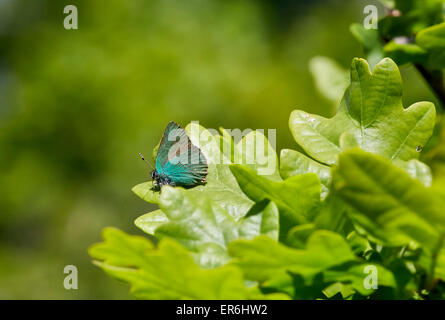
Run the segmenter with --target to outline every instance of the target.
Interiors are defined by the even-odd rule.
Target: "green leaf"
[[[323,276],[324,281],[328,282],[339,282],[358,292],[363,296],[367,296],[373,293],[375,290],[371,288],[369,289],[365,288],[364,281],[368,274],[364,272],[367,266],[371,266],[375,268],[377,276],[377,287],[383,286],[388,287],[397,287],[396,281],[392,272],[377,264],[368,263],[359,264],[353,265],[347,268],[340,268],[328,270],[324,271]]]
[[[391,164],[387,159],[358,150],[350,150],[340,156],[339,166],[334,171],[333,186],[340,196],[358,211],[352,215],[355,221],[376,237],[392,245],[402,245],[411,240],[415,241],[431,249],[437,242],[439,234],[445,231],[445,215],[443,211],[445,204],[445,199],[431,189],[426,187],[418,181],[411,178],[407,173]]]
[[[341,99],[349,83],[349,72],[343,68],[335,61],[327,57],[319,56],[314,56],[309,63],[309,68],[314,79],[318,91],[326,98],[334,103],[338,103]]]
[[[388,160],[359,150],[351,150],[340,156],[339,166],[334,172],[333,186],[342,198],[357,210],[350,215],[353,221],[375,239],[389,246],[396,246],[405,245],[413,241],[422,247],[422,255],[418,265],[424,268],[432,280],[435,275],[443,279],[445,267],[445,251],[443,247],[443,239],[445,232],[445,215],[443,211],[445,204],[445,199],[441,193],[432,188],[428,188],[418,181],[411,178],[407,173],[391,164]]]
[[[234,149],[234,159],[233,163],[237,164],[241,164],[256,171],[260,175],[274,181],[282,181],[278,167],[278,158],[274,148],[263,133],[258,130],[250,132],[241,139]],[[275,145],[275,138],[274,143]]]
[[[135,220],[135,225],[145,232],[146,233],[152,235],[154,235],[157,228],[166,223],[169,221],[168,217],[160,210],[157,210],[150,212],[139,217]]]
[[[336,282],[331,285],[323,290],[323,294],[327,297],[330,298],[334,298],[337,294],[341,294],[342,298],[348,300],[355,292],[355,291],[351,286],[346,284],[346,285],[340,282]]]
[[[431,186],[432,182],[432,175],[431,170],[427,165],[420,161],[416,159],[413,159],[409,161],[403,161],[399,160],[394,162],[395,165],[405,170],[411,177],[416,179],[423,183],[426,186]]]
[[[310,282],[313,276],[322,271],[349,261],[353,261],[356,259],[345,240],[339,235],[330,231],[318,230],[311,235],[308,240],[305,249],[294,249],[278,243],[267,237],[262,236],[258,237],[253,240],[238,240],[229,244],[229,254],[236,259],[234,263],[241,267],[246,278],[248,279],[262,282],[289,272],[302,276]]]
[[[147,182],[141,183],[133,187],[132,190],[135,194],[145,201],[146,201],[150,203],[157,204],[159,201],[159,192],[152,190],[153,184],[152,180]]]
[[[346,238],[351,247],[351,248],[355,254],[359,256],[363,256],[363,255],[370,247],[368,240],[364,237],[360,235],[355,231],[351,231]]]
[[[437,278],[443,280],[441,281],[445,281],[445,248],[442,247],[438,252],[436,257],[431,257],[427,255],[425,255],[427,268],[431,266],[432,260],[434,258],[436,258],[434,274],[432,278]]]
[[[235,145],[233,138],[230,132],[229,131],[221,127],[220,126],[219,130],[222,134],[217,137],[220,141],[220,150],[222,154],[223,159],[226,159],[227,163],[233,163],[234,159]]]
[[[239,219],[245,215],[253,204],[253,202],[245,195],[243,193],[239,187],[235,178],[231,172],[228,165],[214,165],[211,170],[210,167],[206,185],[202,186],[198,186],[185,191],[195,198],[205,197],[209,198],[215,203],[227,211],[230,215],[236,219]]]
[[[429,58],[428,65],[433,69],[441,69],[445,68],[445,22],[440,24],[429,27],[424,29],[419,32],[416,38],[416,43],[421,47],[427,50],[429,54]]]
[[[201,149],[207,160],[209,169],[208,172],[206,185],[198,186],[186,191],[192,194],[196,197],[208,196],[214,202],[229,212],[230,215],[238,219],[244,216],[253,204],[242,192],[235,180],[228,167],[229,159],[223,158],[226,156],[221,151],[217,132],[211,132],[198,124],[192,123],[185,128],[193,144]]]
[[[438,119],[434,134],[429,143],[430,149],[423,153],[423,159],[431,168],[435,179],[433,185],[433,186],[439,193],[442,189],[444,198],[445,196],[445,144],[442,142],[445,141],[445,118],[442,114]]]
[[[404,44],[396,43],[394,40],[384,46],[385,55],[389,57],[395,61],[398,65],[402,65],[408,63],[413,63],[426,64],[428,57],[428,53],[421,47],[417,45],[408,43]]]
[[[307,173],[313,173],[317,174],[319,178],[322,185],[322,194],[323,198],[327,193],[331,177],[330,171],[330,167],[322,164],[296,151],[288,149],[282,149],[280,156],[280,172],[283,179],[287,179],[293,176],[299,175]]]
[[[394,8],[399,11],[400,15],[388,15],[379,21],[378,27],[381,34],[382,38],[387,39],[402,36],[410,37],[416,34],[425,28],[443,21],[443,10],[444,0],[397,0]]]
[[[393,9],[395,6],[395,0],[380,0],[381,3],[385,5],[386,8]]]
[[[266,202],[260,203],[260,207],[253,206],[246,216],[238,221],[239,225],[240,238],[251,239],[259,235],[266,235],[272,239],[278,240],[279,221],[278,217],[279,217],[278,209],[273,201],[267,201]]]
[[[189,190],[197,196],[202,196],[202,192],[208,195],[211,199],[229,212],[236,219],[243,217],[251,207],[253,203],[241,190],[235,178],[229,168],[229,166],[233,157],[233,162],[243,164],[258,173],[270,179],[277,181],[281,180],[278,168],[278,158],[273,147],[262,133],[258,131],[252,131],[243,136],[241,140],[235,145],[231,135],[241,134],[241,132],[230,132],[222,129],[224,142],[232,147],[228,150],[233,150],[233,155],[230,157],[221,149],[217,135],[210,137],[210,133],[205,129],[200,127],[194,130],[201,132],[201,141],[195,139],[194,143],[201,148],[206,156],[214,161],[221,161],[216,164],[209,164],[208,183],[204,186],[200,186]],[[202,143],[203,140],[208,143]],[[188,131],[192,132],[192,128]]]
[[[187,250],[173,240],[166,239],[161,241],[157,249],[153,249],[153,244],[148,240],[141,237],[128,235],[121,231],[113,228],[105,228],[103,234],[105,241],[91,246],[88,253],[97,260],[93,262],[110,275],[131,285],[131,292],[136,298],[143,299],[198,299],[202,300],[211,299],[286,299],[287,295],[279,294],[263,295],[257,287],[245,288],[242,272],[233,265],[211,270],[201,269],[194,261]]]
[[[242,131],[238,129],[230,130],[220,128],[222,135],[221,137],[217,131],[210,131],[194,123],[190,123],[185,129],[188,133],[192,142],[202,150],[209,164],[216,164],[220,167],[227,167],[230,163],[242,164],[254,170],[259,174],[267,177],[272,180],[281,180],[278,168],[278,158],[274,148],[275,142],[275,137],[270,133],[268,135],[274,139],[271,143],[261,130],[248,130]],[[235,146],[233,137],[240,140]],[[209,177],[211,172],[209,166]]]
[[[392,10],[383,18],[379,20],[378,30],[366,30],[363,26],[356,24],[351,26],[351,31],[363,46],[371,64],[373,67],[375,58],[386,56],[391,58],[401,65],[407,63],[411,63],[423,65],[432,70],[439,70],[445,67],[444,40],[444,22],[443,7],[445,3],[443,0],[400,0],[395,3]],[[381,42],[387,42],[382,50]]]
[[[307,172],[313,172],[318,174],[324,187],[329,186],[330,176],[328,167],[336,164],[338,155],[344,150],[357,146],[364,150],[387,157],[411,174],[428,185],[431,181],[431,176],[428,168],[418,162],[406,162],[419,157],[419,151],[427,142],[432,134],[435,121],[435,109],[433,103],[423,102],[416,103],[404,110],[402,103],[402,82],[398,68],[391,59],[383,59],[371,73],[365,59],[354,59],[351,68],[351,83],[344,96],[337,113],[333,118],[328,119],[298,110],[292,112],[289,122],[290,129],[295,140],[312,159],[305,156],[295,151],[284,150],[281,154],[281,169],[283,178]]]
[[[302,249],[306,246],[307,240],[312,233],[316,230],[316,226],[315,225],[311,223],[306,223],[308,224],[303,224],[295,226],[296,227],[291,228],[287,236],[287,241],[289,245],[289,246],[294,247],[292,248]]]
[[[317,176],[310,173],[293,177],[281,182],[274,181],[256,174],[253,170],[243,166],[234,164],[230,168],[242,190],[249,198],[256,202],[260,202],[266,199],[274,202],[280,210],[280,218],[279,222],[280,228],[280,240],[285,238],[290,228],[298,224],[304,223],[311,219],[314,212],[320,202],[321,185]]]
[[[425,145],[432,133],[435,119],[435,113],[434,104],[427,102],[417,103],[405,110],[402,105],[402,84],[400,74],[397,67],[391,59],[383,59],[376,67],[372,75],[366,61],[361,59],[354,59],[351,69],[351,83],[340,106],[339,112],[331,119],[327,119],[300,111],[293,111],[290,118],[290,127],[293,135],[298,144],[313,158],[323,163],[330,165],[334,164],[340,151],[339,140],[342,133],[347,132],[355,137],[360,147],[364,150],[379,154],[391,159],[410,160],[419,156],[416,147]]]
[[[267,235],[273,239],[278,239],[278,210],[274,203],[270,202],[253,215],[244,217],[237,220],[205,194],[200,197],[181,188],[163,187],[159,204],[166,220],[154,228],[152,216],[148,227],[143,223],[146,215],[141,217],[138,226],[142,228],[147,228],[151,231],[155,229],[154,234],[158,239],[168,238],[176,240],[193,253],[197,261],[201,266],[210,267],[220,266],[228,262],[227,246],[230,241],[241,238],[249,239],[261,234]],[[155,211],[155,217],[159,217],[159,212]]]
[[[380,37],[378,30],[371,29],[367,29],[361,24],[355,23],[350,26],[350,30],[353,35],[362,46],[368,61],[371,66],[371,69],[384,58],[383,49],[381,42]]]
[[[319,208],[314,217],[313,222],[316,228],[334,231],[343,235],[346,236],[344,233],[345,215],[348,208],[346,204],[332,191],[324,200],[321,204]]]
[[[102,236],[105,242],[92,245],[89,249],[89,254],[94,258],[102,261],[107,264],[125,267],[129,267],[142,264],[144,255],[150,250],[154,248],[153,244],[145,238],[140,236],[129,236],[117,229],[109,227],[104,229],[102,233]]]
[[[339,292],[343,298],[351,298],[356,292],[363,296],[368,296],[377,293],[384,288],[381,287],[392,288],[397,288],[397,282],[395,276],[392,271],[376,263],[361,262],[357,261],[350,261],[329,267],[321,271],[314,276],[304,276],[288,271],[286,272],[278,271],[268,279],[261,283],[261,287],[269,292],[284,292],[295,299],[324,299],[325,297],[332,298]],[[377,277],[372,280],[376,281],[377,289],[367,289],[364,284],[368,282],[369,268],[370,266]]]
[[[289,122],[290,127],[293,137],[309,156],[318,161],[324,164],[331,165],[336,162],[336,157],[340,152],[340,148],[338,144],[338,140],[339,136],[331,138],[332,133],[331,132],[334,127],[329,125],[329,120],[317,115],[311,115],[302,111],[296,110],[291,113],[291,116]]]
[[[359,145],[358,141],[354,135],[352,133],[348,132],[345,132],[340,135],[339,143],[340,147],[340,148],[342,151],[357,147],[359,147]]]

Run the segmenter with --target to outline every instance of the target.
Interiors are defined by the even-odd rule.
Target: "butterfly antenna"
[[[144,162],[152,169],[155,170],[153,166],[147,161],[141,153],[139,153],[139,155]]]

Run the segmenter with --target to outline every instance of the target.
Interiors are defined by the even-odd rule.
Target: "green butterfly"
[[[155,169],[150,173],[153,180],[153,190],[160,190],[163,185],[180,186],[187,188],[193,187],[201,184],[205,184],[208,171],[208,167],[206,159],[204,155],[199,148],[192,144],[185,130],[176,123],[170,120],[165,130],[160,143],[156,157]],[[140,155],[145,162],[144,157],[140,154]]]

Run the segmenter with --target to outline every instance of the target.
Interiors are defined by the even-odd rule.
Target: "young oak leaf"
[[[379,20],[378,27],[382,39],[390,39],[398,37],[410,37],[417,34],[427,27],[443,21],[443,0],[409,0],[411,1],[397,0],[392,8],[397,10],[400,14],[389,14]]]
[[[250,132],[244,136],[242,138],[236,145],[234,149],[234,164],[241,164],[256,171],[257,174],[274,181],[282,181],[279,171],[278,164],[278,158],[274,148],[264,134],[258,130]]]
[[[335,283],[340,283],[349,287],[351,293],[358,292],[363,295],[370,295],[374,291],[362,287],[366,276],[363,270],[370,263],[364,263],[354,255],[347,241],[337,233],[325,230],[316,230],[309,237],[305,246],[298,249],[287,247],[280,243],[274,242],[264,236],[260,236],[252,240],[239,240],[232,242],[229,246],[229,253],[236,259],[231,263],[240,267],[247,279],[257,281],[265,288],[276,291],[285,292],[290,295],[298,297],[302,294],[297,294],[301,286],[306,288],[314,285],[318,282],[319,291]],[[383,267],[375,264],[379,275],[378,285],[390,287],[397,287],[393,274]],[[296,288],[295,279],[301,277],[302,281]]]
[[[431,189],[426,187],[418,181],[413,179],[401,169],[395,166],[387,159],[356,149],[352,149],[340,155],[339,167],[334,169],[333,187],[343,199],[360,212],[360,222],[367,221],[366,225],[376,227],[387,230],[388,237],[403,233],[409,238],[416,236],[422,236],[420,238],[411,239],[426,245],[431,243],[430,235],[441,233],[445,231],[445,215],[443,211],[445,200]],[[422,228],[425,232],[413,232],[417,228]],[[405,229],[410,232],[403,232]]]
[[[246,288],[241,270],[232,265],[210,270],[202,269],[196,264],[188,251],[175,241],[169,239],[161,240],[157,248],[148,240],[142,237],[129,235],[115,228],[105,228],[103,232],[104,242],[92,245],[89,249],[89,254],[95,259],[94,263],[112,277],[130,284],[131,288],[130,293],[139,299],[197,299],[201,300],[212,299],[233,299],[237,300],[256,299],[289,299],[285,294],[262,294],[257,287]]]
[[[372,68],[376,67],[375,66],[384,56],[383,50],[378,30],[365,28],[362,24],[355,23],[350,26],[350,31],[363,48],[364,53]]]
[[[282,149],[280,156],[281,159],[280,164],[280,170],[281,176],[285,179],[310,172],[311,173],[316,173],[320,180],[322,188],[322,195],[323,197],[327,195],[330,181],[331,177],[331,171],[330,166],[322,164],[308,157],[297,151],[292,150],[288,149]]]
[[[253,214],[236,220],[229,212],[216,203],[207,194],[199,197],[181,188],[164,187],[160,199],[159,205],[165,217],[160,217],[161,223],[153,229],[154,217],[150,220],[150,225],[145,229],[150,229],[158,239],[168,238],[176,240],[193,253],[196,260],[201,266],[214,267],[227,263],[230,258],[227,252],[227,244],[236,239],[250,239],[258,235],[263,234],[277,240],[278,236],[278,210],[274,202],[269,202]],[[144,227],[142,221],[138,227]]]
[[[235,258],[234,263],[242,269],[246,279],[262,282],[290,272],[302,276],[309,281],[318,273],[335,266],[337,266],[349,261],[355,261],[356,259],[345,239],[333,232],[324,230],[317,230],[310,236],[304,249],[293,249],[264,236],[260,236],[252,240],[238,240],[230,243],[229,248],[230,255]]]
[[[335,108],[340,101],[349,83],[349,72],[338,64],[338,63],[330,58],[322,56],[314,56],[309,63],[309,68],[313,78],[316,87],[319,93],[327,99],[335,104]]]
[[[431,70],[440,70],[445,68],[445,23],[440,23],[420,30],[416,35],[415,44],[411,43],[397,43],[396,41],[392,41],[385,45],[384,50],[387,56],[391,57],[393,59],[400,65],[407,63],[419,64],[424,66]]]
[[[415,44],[409,43],[399,43],[393,40],[385,45],[384,48],[385,55],[389,57],[395,61],[398,65],[402,65],[408,63],[422,64],[426,64],[428,60],[428,52],[421,47]]]
[[[395,166],[387,159],[356,149],[345,152],[340,156],[339,165],[334,171],[333,180],[333,187],[344,200],[356,210],[349,213],[352,220],[373,238],[377,241],[390,246],[401,246],[413,241],[422,247],[422,258],[419,263],[428,270],[430,268],[435,269],[429,274],[436,272],[441,278],[445,269],[443,242],[445,231],[445,215],[443,211],[445,204],[443,195],[413,179],[401,169]]]
[[[144,182],[137,185],[132,188],[132,191],[143,200],[149,203],[156,204],[159,202],[159,192],[157,192],[152,189],[153,187],[153,181],[147,181],[149,182]]]
[[[341,294],[343,299],[354,298],[354,294],[358,293],[362,296],[368,296],[376,293],[383,287],[397,288],[397,284],[393,272],[374,262],[371,264],[367,262],[354,261],[356,262],[347,262],[343,264],[326,269],[307,279],[299,275],[290,272],[286,274],[280,274],[266,281],[261,284],[263,290],[269,292],[283,292],[295,299],[320,299],[331,298],[335,299],[335,294]],[[369,273],[367,269],[372,266],[374,274],[378,276],[372,279],[372,284],[378,285],[376,289],[365,287],[364,283],[369,282],[368,277]]]
[[[364,296],[368,296],[374,293],[376,289],[370,288],[366,288],[364,285],[365,279],[368,275],[366,271],[369,266],[375,268],[375,273],[377,276],[375,280],[378,288],[382,286],[396,288],[397,284],[393,273],[380,265],[373,263],[359,263],[361,264],[356,264],[346,267],[333,268],[323,272],[323,280],[328,283],[340,283],[345,287],[350,288],[346,292],[354,293],[357,292]],[[334,294],[332,291],[330,295]],[[340,288],[343,290],[346,288]]]
[[[362,59],[354,59],[351,68],[351,83],[342,101],[338,112],[333,118],[329,119],[308,114],[302,111],[294,111],[290,118],[290,125],[293,136],[297,142],[313,159],[328,165],[334,164],[338,155],[341,151],[339,143],[341,135],[345,132],[353,135],[361,149],[384,156],[392,160],[397,159],[406,161],[418,157],[419,153],[416,147],[425,145],[432,133],[434,127],[435,117],[434,105],[429,102],[419,102],[404,110],[402,103],[402,80],[396,64],[391,60],[387,58],[377,64],[372,74],[366,61]]]
[[[445,280],[445,250],[443,246],[443,242],[445,231],[445,216],[442,211],[445,204],[443,195],[432,188],[427,188],[417,181],[410,178],[407,174],[384,159],[358,150],[351,150],[341,156],[339,166],[334,172],[333,186],[338,190],[339,195],[343,198],[358,211],[351,213],[351,219],[376,240],[391,246],[401,246],[412,240],[422,247],[422,253],[418,265],[428,272],[431,279],[435,277]]]
[[[314,213],[320,203],[321,184],[317,176],[311,173],[293,177],[281,182],[273,181],[265,177],[259,175],[250,168],[236,164],[232,164],[230,168],[243,192],[251,199],[257,203],[266,200],[273,201],[277,206],[280,212],[279,220],[280,232],[279,240],[284,240],[290,228],[296,225],[305,223],[311,220]]]
[[[431,26],[420,31],[416,37],[416,43],[428,52],[428,66],[433,69],[441,69],[445,68],[445,21],[443,23]]]
[[[146,233],[152,235],[154,235],[157,228],[164,224],[168,222],[169,220],[167,216],[163,211],[158,209],[138,217],[134,222],[136,226]]]
[[[284,178],[303,172],[313,172],[318,174],[324,186],[328,186],[330,180],[329,167],[336,163],[339,154],[355,145],[364,150],[384,156],[400,166],[407,169],[413,176],[427,183],[431,181],[431,173],[425,164],[418,162],[405,163],[419,157],[419,152],[429,139],[433,131],[435,120],[435,109],[433,104],[429,102],[418,102],[404,110],[402,103],[402,80],[396,64],[390,59],[386,58],[379,62],[371,73],[369,66],[365,60],[355,58],[352,63],[351,70],[351,83],[344,95],[338,111],[334,117],[329,119],[297,110],[293,111],[290,117],[289,125],[293,136],[296,141],[309,156],[300,155],[297,151],[283,150],[281,154],[281,173]]]

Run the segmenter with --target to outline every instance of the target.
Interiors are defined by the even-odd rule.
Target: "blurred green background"
[[[138,151],[150,155],[168,121],[174,120],[183,125],[195,119],[208,128],[277,128],[277,148],[296,147],[287,126],[289,113],[296,108],[327,116],[332,116],[336,108],[317,92],[308,67],[310,58],[317,55],[331,56],[347,69],[353,57],[362,55],[361,49],[348,30],[350,23],[363,21],[363,7],[377,1],[345,0],[303,1],[281,0],[186,0],[131,0],[39,1],[0,0],[0,299],[88,299],[129,298],[127,286],[110,279],[91,263],[86,247],[100,240],[100,232],[104,226],[116,226],[130,233],[142,234],[133,224],[134,218],[153,209],[130,192],[131,186],[149,179],[149,171],[138,157]],[[413,68],[403,68],[406,105],[419,100],[434,100]],[[77,5],[79,15],[79,30],[63,29],[63,7],[69,4]],[[79,290],[65,290],[63,268],[70,264],[77,265],[79,272]]]

